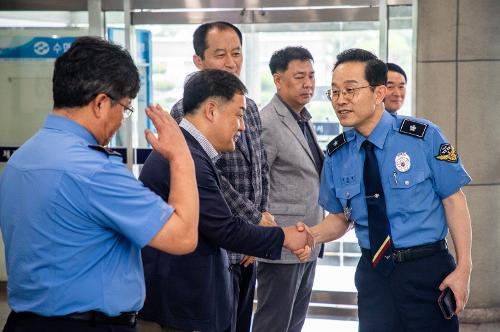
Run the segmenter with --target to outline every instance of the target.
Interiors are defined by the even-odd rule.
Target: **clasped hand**
[[[285,235],[285,242],[284,246],[294,254],[295,254],[300,261],[304,262],[308,260],[315,245],[315,242],[313,237],[308,226],[301,222],[300,222],[295,225],[283,228]]]

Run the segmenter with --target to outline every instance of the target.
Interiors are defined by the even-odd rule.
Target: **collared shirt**
[[[46,316],[53,316],[92,310],[100,311],[109,315],[117,315],[122,312],[139,310],[143,304],[145,294],[143,270],[140,251],[158,232],[172,213],[174,209],[135,179],[119,157],[91,147],[96,141],[89,131],[77,123],[65,117],[50,114],[41,129],[15,152],[8,162],[0,179],[0,224],[5,245],[8,280],[8,303],[15,312],[32,312]]]
[[[277,93],[276,95],[280,100],[287,108],[290,112],[296,121],[302,132],[307,142],[311,152],[314,160],[315,166],[320,175],[323,164],[320,156],[323,152],[318,148],[316,140],[314,135],[308,123],[312,118],[306,107],[305,107],[298,113],[293,110]]]
[[[319,203],[331,213],[342,213],[349,200],[352,209],[351,218],[355,224],[355,230],[361,247],[366,249],[370,248],[368,232],[368,218],[363,178],[364,152],[360,145],[367,139],[375,145],[375,152],[378,162],[393,242],[396,248],[405,248],[433,242],[443,239],[448,231],[442,200],[456,192],[471,180],[464,168],[460,159],[447,158],[442,154],[451,150],[451,146],[438,127],[428,121],[384,113],[382,118],[368,138],[366,138],[353,129],[346,131],[344,135],[346,142],[326,158],[321,179]],[[399,129],[404,120],[416,121],[427,126],[423,138],[413,136],[401,133]]]
[[[187,132],[191,134],[202,147],[214,164],[220,158],[220,154],[217,152],[213,146],[203,134],[187,119],[183,118],[179,124],[180,127],[184,128]]]

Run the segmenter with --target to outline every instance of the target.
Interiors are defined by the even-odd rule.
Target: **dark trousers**
[[[359,332],[458,332],[459,324],[456,315],[450,320],[444,319],[437,302],[440,292],[438,287],[447,275],[455,269],[455,261],[448,251],[441,251],[430,256],[397,264],[390,277],[384,277],[372,268],[369,259],[363,256],[358,264],[355,276],[355,282],[358,292]]]
[[[137,332],[136,328],[123,325],[99,324],[81,320],[58,319],[30,314],[17,314],[11,311],[3,330],[5,332]]]
[[[254,296],[256,276],[255,268],[255,264],[252,264],[247,267],[237,264],[233,264],[231,267],[231,272],[233,284],[233,293],[234,303],[238,305],[234,309],[231,327],[232,332],[250,332]]]

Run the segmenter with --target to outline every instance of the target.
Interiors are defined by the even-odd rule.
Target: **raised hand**
[[[167,160],[171,161],[175,158],[183,158],[190,157],[190,153],[187,144],[179,127],[175,121],[168,112],[164,111],[161,106],[157,104],[158,105],[151,105],[145,109],[147,115],[152,121],[157,131],[158,135],[156,136],[151,130],[147,129],[145,131],[146,140],[152,145],[153,149],[162,155]]]

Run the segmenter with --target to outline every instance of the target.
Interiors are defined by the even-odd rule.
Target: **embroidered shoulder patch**
[[[440,145],[439,152],[437,156],[434,157],[438,160],[453,163],[457,163],[458,161],[458,157],[457,153],[455,149],[452,145],[448,143],[445,143]]]
[[[109,156],[117,156],[122,157],[122,155],[118,152],[111,149],[110,148],[99,145],[88,145],[89,148],[102,152]]]
[[[347,142],[344,132],[333,139],[327,146],[327,152],[329,156],[331,155],[342,146]]]
[[[427,124],[407,119],[404,119],[401,124],[399,131],[400,133],[420,138],[424,138],[428,126]]]

